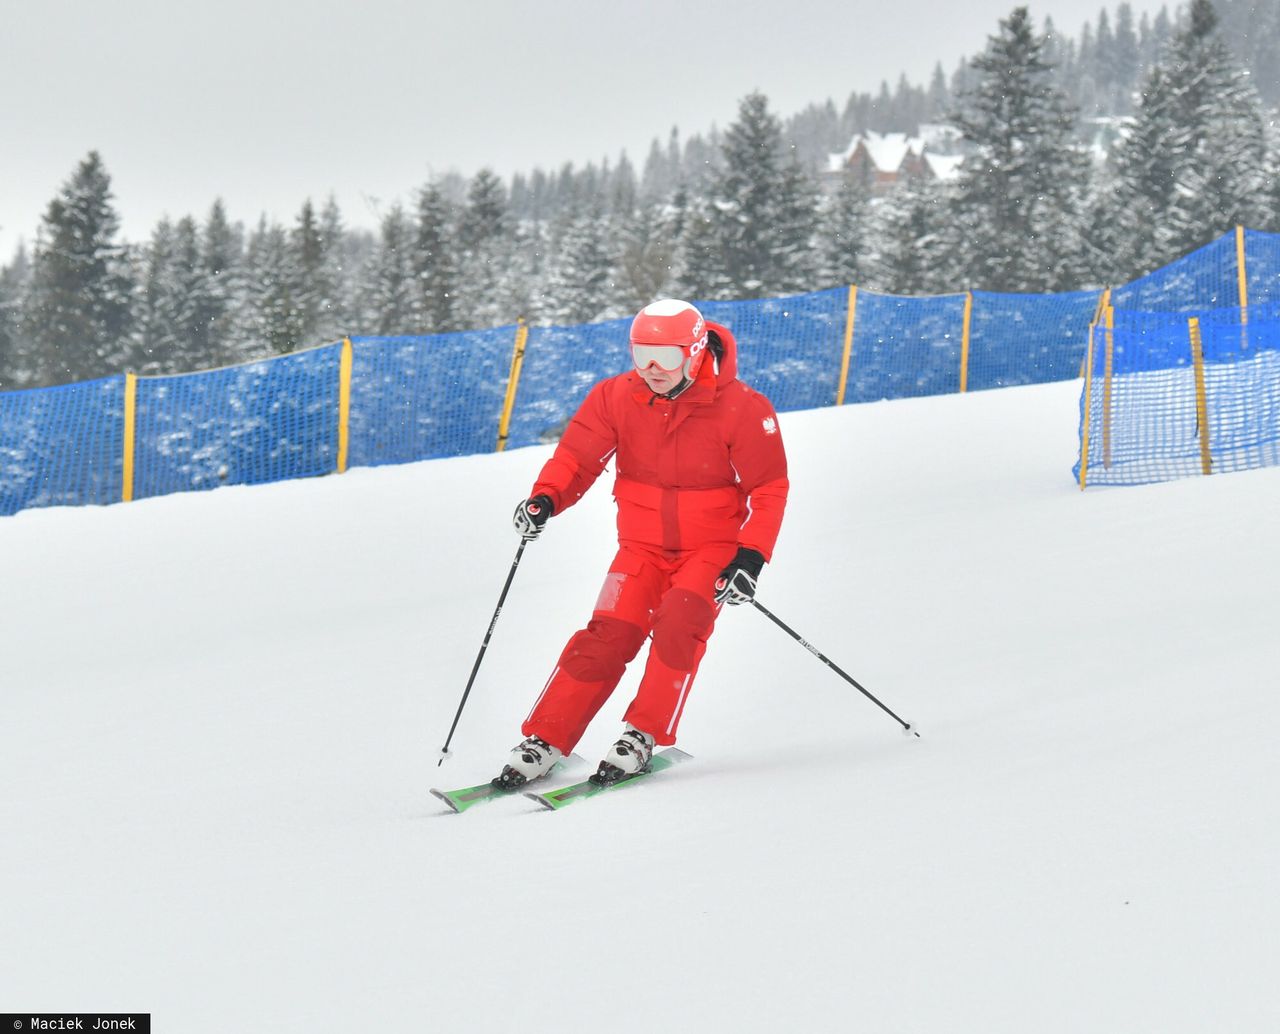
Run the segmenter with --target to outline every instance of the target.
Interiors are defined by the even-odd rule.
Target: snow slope
[[[587,615],[612,550],[611,501],[603,484],[527,551],[446,766],[434,764],[517,544],[508,516],[549,451],[541,448],[100,508],[25,511],[0,523],[0,1009],[151,1011],[157,1031],[707,1031],[1258,1032],[1279,1030],[1280,826],[1277,698],[1280,469],[1131,489],[1078,491],[1072,483],[1077,383],[785,414],[794,499],[759,598],[923,732],[916,741],[756,612],[739,607],[722,617],[681,731],[697,761],[619,795],[550,814],[519,798],[449,815],[426,791],[492,775],[567,636]],[[593,760],[613,738],[637,673],[632,671],[579,748]]]

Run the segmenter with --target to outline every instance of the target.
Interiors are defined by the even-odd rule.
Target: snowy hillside
[[[586,618],[612,550],[611,502],[604,484],[528,549],[445,767],[434,764],[516,547],[508,516],[549,451],[539,448],[101,508],[27,511],[0,521],[0,1003],[4,1009],[149,1011],[164,1032],[492,1031],[1259,1032],[1278,1030],[1280,791],[1277,606],[1280,469],[1081,494],[1072,483],[1078,383],[784,414],[794,498],[759,598],[923,732],[914,740],[755,611],[724,614],[681,729],[695,762],[636,787],[553,815],[517,798],[450,815],[426,790],[488,778],[509,746],[566,637]],[[613,738],[639,671],[632,671],[579,748],[593,760]]]

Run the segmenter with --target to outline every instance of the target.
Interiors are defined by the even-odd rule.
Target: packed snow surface
[[[775,557],[761,579],[760,600],[922,732],[914,738],[751,607],[723,614],[680,731],[693,762],[623,791],[552,814],[519,797],[448,814],[428,788],[474,784],[494,774],[568,635],[586,619],[612,552],[612,502],[604,482],[527,549],[445,766],[435,763],[517,546],[509,515],[549,452],[547,447],[96,508],[27,511],[0,521],[0,1009],[146,1011],[164,1032],[490,1031],[1259,1032],[1280,1030],[1280,892],[1280,636],[1277,632],[1279,469],[1081,493],[1071,481],[1079,385],[1063,384],[782,415],[794,492]],[[578,748],[593,762],[616,736],[638,664]]]

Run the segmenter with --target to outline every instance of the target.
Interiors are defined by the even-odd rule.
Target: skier
[[[625,731],[601,761],[593,780],[606,784],[647,769],[655,744],[671,745],[720,607],[752,601],[763,565],[771,558],[788,495],[787,463],[776,415],[768,399],[736,379],[736,344],[728,328],[709,322],[688,302],[666,298],[648,305],[634,318],[629,335],[634,368],[596,384],[569,423],[555,451],[513,516],[515,528],[526,540],[537,539],[549,519],[578,502],[615,454],[618,548],[588,624],[571,637],[521,729],[525,739],[515,747],[494,785],[509,791],[543,775],[572,750],[648,637],[653,638],[640,685],[624,716]]]

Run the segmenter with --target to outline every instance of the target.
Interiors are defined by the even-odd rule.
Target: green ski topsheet
[[[456,813],[460,813],[480,803],[500,798],[513,796],[520,792],[519,788],[507,791],[496,789],[489,781],[473,786],[450,790],[431,788],[430,793],[445,803]],[[563,769],[572,770],[584,763],[584,759],[575,752],[559,762],[553,771],[557,773]]]
[[[691,760],[692,756],[676,747],[668,747],[654,754],[646,771],[622,779],[615,783],[602,786],[586,780],[542,793],[526,791],[525,796],[536,801],[547,809],[557,810],[575,802],[612,790],[619,789],[684,761]]]

